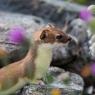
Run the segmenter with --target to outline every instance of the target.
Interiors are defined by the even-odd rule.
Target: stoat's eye
[[[57,34],[56,37],[56,39],[60,40],[61,39],[64,37],[60,34]]]

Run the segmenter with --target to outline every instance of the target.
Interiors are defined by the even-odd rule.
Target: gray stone
[[[61,95],[81,95],[81,94],[83,90],[84,83],[82,78],[78,75],[73,73],[66,72],[63,70],[59,68],[55,67],[51,67],[50,69],[49,67],[49,72],[47,73],[51,76],[48,77],[53,77],[53,81],[51,83],[47,82],[49,83],[44,85],[40,85],[30,84],[25,86],[17,95],[52,95],[50,94],[52,90],[57,89],[55,88],[59,89],[60,92],[61,90]],[[61,76],[62,74],[63,79],[59,81],[58,80],[58,76]],[[48,79],[47,76],[46,74],[46,78]]]
[[[74,19],[74,21],[73,19],[69,25],[67,33],[71,34],[72,35],[77,38],[78,41],[82,43],[86,42],[87,40],[88,42],[88,34],[87,29],[88,31],[88,27],[86,23],[87,22],[82,21],[84,20],[78,19]]]

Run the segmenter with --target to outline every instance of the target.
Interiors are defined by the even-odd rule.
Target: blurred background
[[[61,26],[63,26],[63,25],[66,19],[67,20],[72,19],[77,16],[78,12],[84,8],[91,4],[94,4],[95,2],[95,0],[0,0],[0,11],[5,11],[9,12],[20,13],[30,15],[37,16],[41,18],[46,22],[44,23],[51,22],[52,22]]]

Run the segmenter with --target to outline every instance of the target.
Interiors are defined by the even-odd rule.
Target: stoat
[[[56,44],[56,43],[60,44],[58,43],[64,43],[64,44],[68,42],[70,39],[66,34],[62,32],[63,33],[55,31],[54,34],[49,36],[49,33],[52,34],[54,33],[48,29],[50,28],[46,28],[44,29],[43,29],[41,34],[40,35],[40,40],[32,41],[31,40],[31,45],[27,54],[23,59],[14,63],[10,64],[6,66],[1,69],[0,70],[0,95],[9,95],[13,93],[17,90],[24,86],[25,84],[30,83],[37,83],[38,81],[39,80],[43,78],[43,77],[46,73],[50,65],[52,58],[52,49]],[[64,38],[65,36],[65,40]]]

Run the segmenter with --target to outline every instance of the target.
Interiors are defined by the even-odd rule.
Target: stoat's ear
[[[48,34],[47,33],[48,30],[43,30],[40,36],[40,39],[43,40],[46,38]]]
[[[45,27],[42,31],[41,36],[40,34],[40,39],[43,40],[46,38],[47,38],[48,34],[53,27],[54,29],[54,25],[53,25],[49,23],[46,27],[45,25]]]

